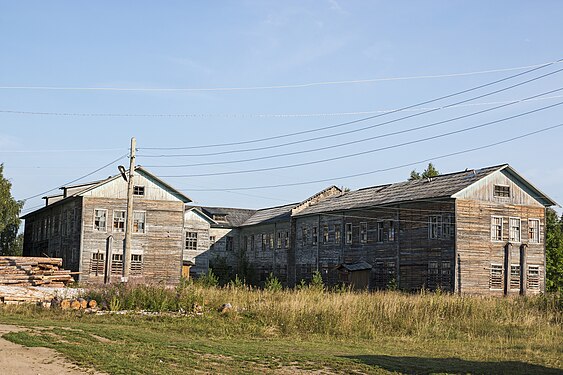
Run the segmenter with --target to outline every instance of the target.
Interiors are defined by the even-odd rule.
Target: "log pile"
[[[62,258],[26,257],[0,257],[0,285],[21,286],[34,286],[63,287],[73,281],[72,272],[62,269]]]

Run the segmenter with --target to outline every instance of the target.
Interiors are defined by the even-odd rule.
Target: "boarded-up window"
[[[98,252],[92,254],[89,273],[97,276],[98,275],[103,275],[104,273],[104,253]]]
[[[429,215],[428,235],[430,239],[437,239],[441,237],[442,235],[442,217],[439,215],[431,215],[430,217]]]
[[[121,254],[112,254],[111,270],[111,274],[115,275],[119,275],[122,274],[123,270],[123,255]]]
[[[341,242],[341,226],[338,224],[337,224],[334,226],[335,244],[340,244]]]
[[[367,243],[368,235],[368,226],[367,222],[361,222],[360,225],[360,242],[363,243]]]
[[[94,230],[99,231],[106,231],[107,214],[107,210],[103,209],[95,209],[94,212]]]
[[[528,267],[527,280],[527,288],[530,290],[539,290],[540,288],[540,267],[536,265],[529,265]]]
[[[305,246],[307,245],[308,239],[308,228],[307,226],[303,226],[302,229],[302,245]]]
[[[503,237],[503,218],[501,217],[496,216],[492,216],[491,221],[491,240],[496,241],[502,241]]]
[[[510,197],[510,188],[509,186],[499,185],[494,185],[494,196],[497,197],[503,197],[507,198]]]
[[[130,274],[133,275],[141,275],[142,273],[143,264],[142,259],[142,255],[140,254],[133,254],[131,255]]]
[[[145,233],[145,212],[135,211],[133,213],[133,232],[138,233]]]
[[[510,227],[509,235],[510,233],[509,240],[512,242],[521,242],[521,222],[520,218],[509,218],[509,229]]]
[[[503,266],[499,264],[491,264],[490,273],[489,283],[490,289],[502,289],[503,287]]]
[[[514,264],[511,265],[510,274],[510,288],[512,289],[519,290],[520,288],[520,265]]]
[[[529,240],[530,243],[539,243],[540,241],[539,228],[540,230],[540,223],[538,219],[530,219],[528,224]]]
[[[198,240],[198,236],[197,232],[186,232],[185,245],[185,249],[188,250],[197,250]]]
[[[124,232],[125,228],[126,215],[126,211],[120,210],[114,210],[113,215],[113,231],[116,232]]]
[[[383,242],[384,240],[384,223],[382,222],[377,222],[377,242]]]
[[[323,243],[328,243],[329,239],[329,230],[328,225],[323,225]]]
[[[348,244],[352,244],[353,239],[352,232],[352,223],[346,223],[345,229],[346,243]]]

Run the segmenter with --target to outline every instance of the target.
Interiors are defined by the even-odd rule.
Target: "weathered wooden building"
[[[304,202],[302,207],[291,205],[258,211],[242,225],[240,233],[243,252],[250,263],[263,275],[272,272],[289,285],[311,278],[312,272],[318,270],[328,284],[345,283],[376,289],[394,287],[407,290],[414,290],[424,288],[475,294],[537,293],[545,289],[545,208],[555,203],[506,164],[477,170],[470,170],[424,179],[377,186],[348,192],[331,191],[320,199]],[[370,266],[369,277],[366,283],[366,264]]]
[[[25,220],[24,243],[24,256],[40,256],[63,257],[63,267],[80,273],[78,279],[83,282],[101,282],[121,279],[123,263],[123,247],[125,227],[127,196],[127,182],[119,175],[91,183],[62,187],[63,193],[56,196],[45,197],[47,206],[21,217]],[[191,202],[189,198],[141,167],[136,167],[134,175],[132,253],[130,261],[131,269],[130,276],[132,280],[139,282],[149,281],[154,282],[177,283],[180,278],[184,245],[184,204]]]

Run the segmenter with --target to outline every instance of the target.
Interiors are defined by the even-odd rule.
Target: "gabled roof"
[[[429,179],[413,180],[365,188],[359,190],[347,192],[341,195],[330,197],[294,215],[299,216],[326,212],[360,208],[366,208],[373,206],[441,198],[455,198],[455,194],[467,188],[478,181],[497,171],[504,171],[509,174],[518,182],[529,189],[534,197],[539,197],[541,202],[548,206],[557,204],[533,186],[506,164],[501,165],[440,175]]]
[[[241,226],[242,224],[256,212],[257,210],[236,208],[216,207],[194,206],[187,206],[186,209],[193,209],[202,213],[212,221],[212,227],[220,227],[229,228]],[[226,222],[214,220],[214,215],[226,215]]]
[[[290,219],[292,210],[298,203],[293,203],[287,205],[257,210],[254,214],[243,223],[242,226],[246,226],[260,224],[267,224],[282,221],[286,221]]]
[[[29,213],[21,217],[21,219],[25,219],[31,215],[41,211],[48,207],[52,207],[55,205],[61,204],[71,197],[76,197],[82,195],[107,183],[115,180],[121,178],[121,174],[115,174],[117,175],[111,176],[106,179],[93,182],[70,185],[61,187],[61,189],[73,189],[84,186],[84,189],[79,189],[71,195],[70,195],[47,206]],[[141,175],[167,191],[178,199],[185,203],[193,202],[192,200],[184,194],[178,190],[177,190],[141,166],[137,166],[134,171]]]

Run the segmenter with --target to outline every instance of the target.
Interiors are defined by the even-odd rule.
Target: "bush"
[[[270,273],[265,283],[264,288],[266,290],[270,292],[276,292],[280,291],[284,288],[278,278],[273,275],[273,273]]]

